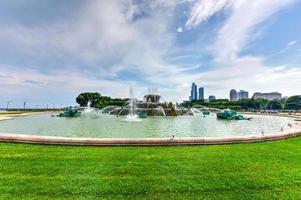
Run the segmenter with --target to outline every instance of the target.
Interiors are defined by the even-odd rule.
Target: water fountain
[[[127,115],[131,118],[134,114],[131,113],[135,112],[135,114],[141,118],[144,118],[148,116],[174,116],[183,115],[188,113],[188,109],[184,108],[177,108],[176,105],[170,102],[168,104],[167,102],[161,103],[160,100],[161,96],[158,93],[156,88],[149,88],[148,93],[144,96],[142,101],[140,101],[133,97],[133,91],[131,88],[130,93],[130,98],[129,100],[124,106],[120,107],[116,106],[112,107],[112,106],[104,108],[103,111],[105,113],[118,115],[117,116]]]
[[[83,112],[84,113],[90,113],[95,109],[91,108],[91,101],[88,101],[87,106],[87,108],[86,106]]]
[[[165,118],[166,116],[166,114],[162,106],[158,106],[158,108],[157,108],[160,112],[161,110],[161,112]]]
[[[191,108],[190,110],[193,116],[194,115],[202,115],[202,113],[199,109],[195,108]]]
[[[130,122],[137,122],[141,121],[141,120],[137,114],[135,114],[135,110],[136,100],[134,97],[134,93],[132,88],[130,88],[130,96],[127,107],[128,107],[129,111],[129,112],[126,116],[124,120],[123,118],[123,121]],[[121,112],[123,110],[122,108]]]

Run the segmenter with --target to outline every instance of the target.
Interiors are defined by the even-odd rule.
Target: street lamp
[[[7,102],[6,110],[8,111],[9,104],[13,101],[11,100]]]

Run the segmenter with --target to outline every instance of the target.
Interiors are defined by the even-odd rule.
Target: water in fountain
[[[130,97],[126,104],[120,107],[114,106],[109,106],[103,109],[102,110],[103,113],[113,114],[119,116],[129,115],[128,116],[130,122],[131,120],[140,117],[140,118],[144,118],[148,116],[175,116],[180,115],[191,114],[191,110],[188,114],[188,109],[181,107],[177,107],[170,103],[165,102],[161,103],[160,100],[161,96],[158,93],[157,89],[155,88],[149,88],[148,92],[147,94],[143,96],[143,100],[141,101],[140,101],[135,98],[134,97],[132,88],[130,91]],[[138,116],[136,115],[139,114]]]
[[[192,108],[190,109],[192,114],[195,115],[200,115],[203,113],[198,109],[196,108]]]
[[[115,112],[116,111],[120,110],[122,108],[118,106],[114,108],[110,111],[108,111],[108,114],[111,114]]]
[[[84,113],[90,113],[95,109],[91,108],[91,103],[92,102],[88,101],[87,106],[86,108],[85,106]]]
[[[160,111],[161,111],[164,117],[166,117],[166,114],[162,106],[158,106],[158,108],[155,108]]]
[[[124,106],[129,108],[129,113],[128,113],[123,121],[130,122],[137,122],[141,121],[141,120],[138,115],[134,113],[135,109],[135,102],[134,93],[132,88],[130,88],[130,98],[127,106]]]

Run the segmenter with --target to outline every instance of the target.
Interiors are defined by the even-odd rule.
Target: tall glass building
[[[231,89],[230,92],[230,101],[237,101],[238,100],[237,95],[237,91],[235,89]]]
[[[204,100],[204,89],[205,88],[201,87],[199,89],[199,100]]]
[[[248,93],[248,92],[244,90],[240,90],[237,94],[238,100],[243,99],[248,99],[249,98]]]
[[[192,100],[197,100],[198,97],[197,92],[197,86],[193,81],[191,88],[191,95],[189,99]]]
[[[208,99],[209,101],[210,102],[216,99],[217,98],[213,95],[210,95]]]

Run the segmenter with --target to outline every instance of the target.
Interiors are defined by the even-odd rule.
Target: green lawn
[[[0,199],[47,199],[51,198],[58,199],[145,199],[250,199],[301,199],[301,137],[288,140],[253,144],[210,146],[151,147],[79,147],[47,146],[16,144],[8,144],[0,143]]]

